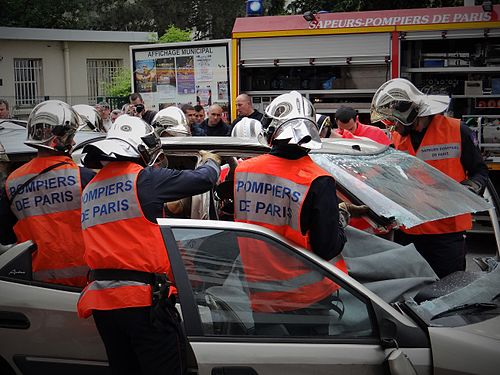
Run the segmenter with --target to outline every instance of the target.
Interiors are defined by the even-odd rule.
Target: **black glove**
[[[477,195],[482,195],[482,186],[478,183],[472,180],[468,179],[461,181],[460,183],[469,189],[469,190]]]

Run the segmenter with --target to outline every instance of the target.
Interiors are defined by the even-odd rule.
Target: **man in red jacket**
[[[356,110],[350,107],[341,106],[336,112],[335,117],[338,129],[334,129],[332,137],[339,135],[344,138],[359,138],[357,137],[367,138],[384,145],[390,145],[391,142],[383,130],[375,126],[367,125],[360,123]]]

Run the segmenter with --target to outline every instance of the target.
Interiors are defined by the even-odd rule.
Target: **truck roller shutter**
[[[280,65],[294,66],[309,65],[311,59],[315,59],[313,64],[322,65],[373,64],[382,64],[390,54],[390,33],[373,33],[369,34],[329,35],[258,38],[241,39],[240,59],[243,66],[259,66]]]

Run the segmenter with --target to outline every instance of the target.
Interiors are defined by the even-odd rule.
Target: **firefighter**
[[[440,95],[426,95],[419,91],[409,80],[397,78],[384,83],[376,92],[371,104],[371,122],[380,121],[393,124],[392,138],[395,148],[417,157],[464,185],[476,194],[482,194],[488,180],[488,171],[479,150],[475,144],[473,135],[470,129],[458,119],[451,118],[443,115],[449,105],[450,97]],[[465,231],[472,228],[471,214],[465,214],[454,217],[429,222],[409,229],[404,228],[396,233],[395,240],[402,244],[414,243],[417,249],[441,278],[455,271],[465,270],[465,258],[466,252]]]
[[[83,164],[93,168],[102,168],[82,193],[82,226],[85,245],[85,260],[90,268],[89,283],[82,293],[78,302],[78,313],[80,317],[86,318],[93,314],[96,325],[104,343],[113,374],[181,374],[186,372],[185,356],[186,352],[185,340],[173,299],[175,288],[170,286],[173,281],[168,257],[156,218],[161,217],[165,202],[204,192],[212,188],[218,179],[220,158],[212,153],[200,151],[204,164],[193,170],[179,171],[160,167],[165,157],[161,147],[161,141],[151,126],[138,117],[121,115],[109,129],[106,139],[84,147]]]
[[[199,195],[186,197],[175,201],[166,202],[164,207],[165,209],[165,217],[178,218],[208,219],[210,215],[210,191]],[[156,133],[161,137],[181,137],[192,136],[191,129],[186,116],[182,110],[175,106],[170,106],[159,111],[155,116],[152,123]]]
[[[104,125],[100,114],[97,109],[89,105],[83,104],[73,105],[73,109],[77,112],[81,119],[81,123],[77,131],[89,131],[102,133],[106,133],[107,129]]]
[[[182,110],[174,106],[170,106],[159,111],[154,117],[152,121],[152,124],[157,134],[162,137],[170,137],[191,136],[191,130],[187,120],[186,116]]]
[[[330,174],[316,165],[308,155],[309,150],[322,147],[315,121],[315,112],[311,103],[296,91],[278,96],[266,109],[269,136],[268,141],[272,148],[270,153],[242,161],[236,168],[234,189],[235,193],[234,216],[236,221],[261,225],[274,231],[328,261],[338,257],[336,265],[347,271],[340,254],[346,241],[343,227],[340,223],[335,181]],[[309,311],[319,310],[326,311],[331,309],[338,286],[326,278],[307,282],[296,289],[268,292],[259,291],[251,287],[257,280],[279,284],[281,280],[305,277],[303,270],[298,269],[294,259],[284,256],[278,259],[261,243],[249,240],[240,244],[243,266],[249,272],[247,278],[252,306],[254,313],[270,313],[305,314]],[[316,325],[287,324],[286,329],[289,335],[328,334],[328,325]],[[267,326],[256,321],[256,333],[265,333]],[[267,185],[269,189],[252,189],[252,186]]]
[[[73,145],[73,138],[79,125],[79,116],[68,104],[55,100],[41,102],[33,109],[28,119],[26,144],[39,150],[36,157],[10,174],[6,182],[6,195],[2,196],[0,210],[2,218],[0,231],[5,233],[13,230],[18,243],[31,240],[36,243],[37,248],[32,257],[33,280],[74,286],[85,286],[88,269],[83,259],[84,248],[80,223],[80,205],[81,189],[91,180],[95,173],[89,169],[78,167],[71,158],[69,153]]]

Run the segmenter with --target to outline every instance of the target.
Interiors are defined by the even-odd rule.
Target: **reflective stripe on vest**
[[[126,174],[92,183],[92,186],[84,190],[82,197],[82,229],[86,229],[95,225],[108,223],[129,218],[142,217],[142,211],[139,206],[134,188],[135,180],[137,174]]]
[[[36,280],[46,281],[63,279],[68,278],[82,277],[86,278],[89,270],[88,266],[81,266],[79,267],[70,267],[62,269],[58,269],[42,270],[33,272],[33,279]]]
[[[33,176],[39,176],[24,187],[20,191],[13,200],[11,207],[13,213],[17,216],[19,220],[14,227],[18,242],[30,240],[36,242],[37,248],[32,257],[33,278],[36,280],[73,286],[85,286],[88,269],[83,259],[84,247],[80,222],[80,213],[81,189],[79,169],[69,156],[63,155],[36,157],[13,172],[6,181],[6,189],[10,197],[15,192],[17,188]],[[62,162],[66,163],[40,175],[38,174],[48,167]]]
[[[446,144],[442,144],[421,146],[418,150],[416,156],[420,159],[425,161],[436,160],[440,160],[454,158],[460,158],[461,152],[461,145],[458,143],[450,143]]]
[[[235,183],[235,195],[236,199],[239,204],[236,208],[238,220],[247,221],[260,222],[275,226],[282,226],[286,225],[298,232],[299,226],[300,210],[309,186],[298,184],[281,177],[271,175],[247,172],[242,172],[237,175]]]
[[[440,115],[435,115],[428,127],[420,145],[417,151],[415,151],[411,142],[410,136],[403,137],[395,131],[393,138],[395,148],[401,151],[407,152],[411,155],[416,156],[430,165],[444,173],[459,183],[466,178],[466,174],[460,160],[461,154],[461,143],[460,120]],[[470,229],[472,226],[471,214],[465,214],[449,218],[437,220],[419,225],[408,229],[402,228],[404,232],[415,235],[426,234],[436,234],[460,232]]]
[[[41,175],[22,188],[15,197],[11,205],[11,209],[19,220],[24,219],[28,217],[79,209],[80,207],[80,186],[77,184],[79,179],[79,171],[73,168],[69,169],[55,169]],[[19,177],[10,179],[7,190],[9,197],[24,183],[39,173],[31,173]]]
[[[323,280],[324,276],[319,273],[315,271],[311,271],[290,279],[284,280],[283,279],[274,281],[258,282],[247,282],[249,290],[252,292],[290,292],[295,290],[305,285],[312,284]]]
[[[87,288],[86,289],[87,291],[96,290],[100,290],[117,288],[127,286],[149,286],[149,284],[142,283],[137,281],[115,280],[96,280],[92,282],[91,282]]]
[[[82,318],[86,318],[92,315],[92,310],[109,310],[117,308],[142,307],[150,306],[152,297],[150,285],[134,281],[94,280],[82,291],[77,304],[78,316]]]

